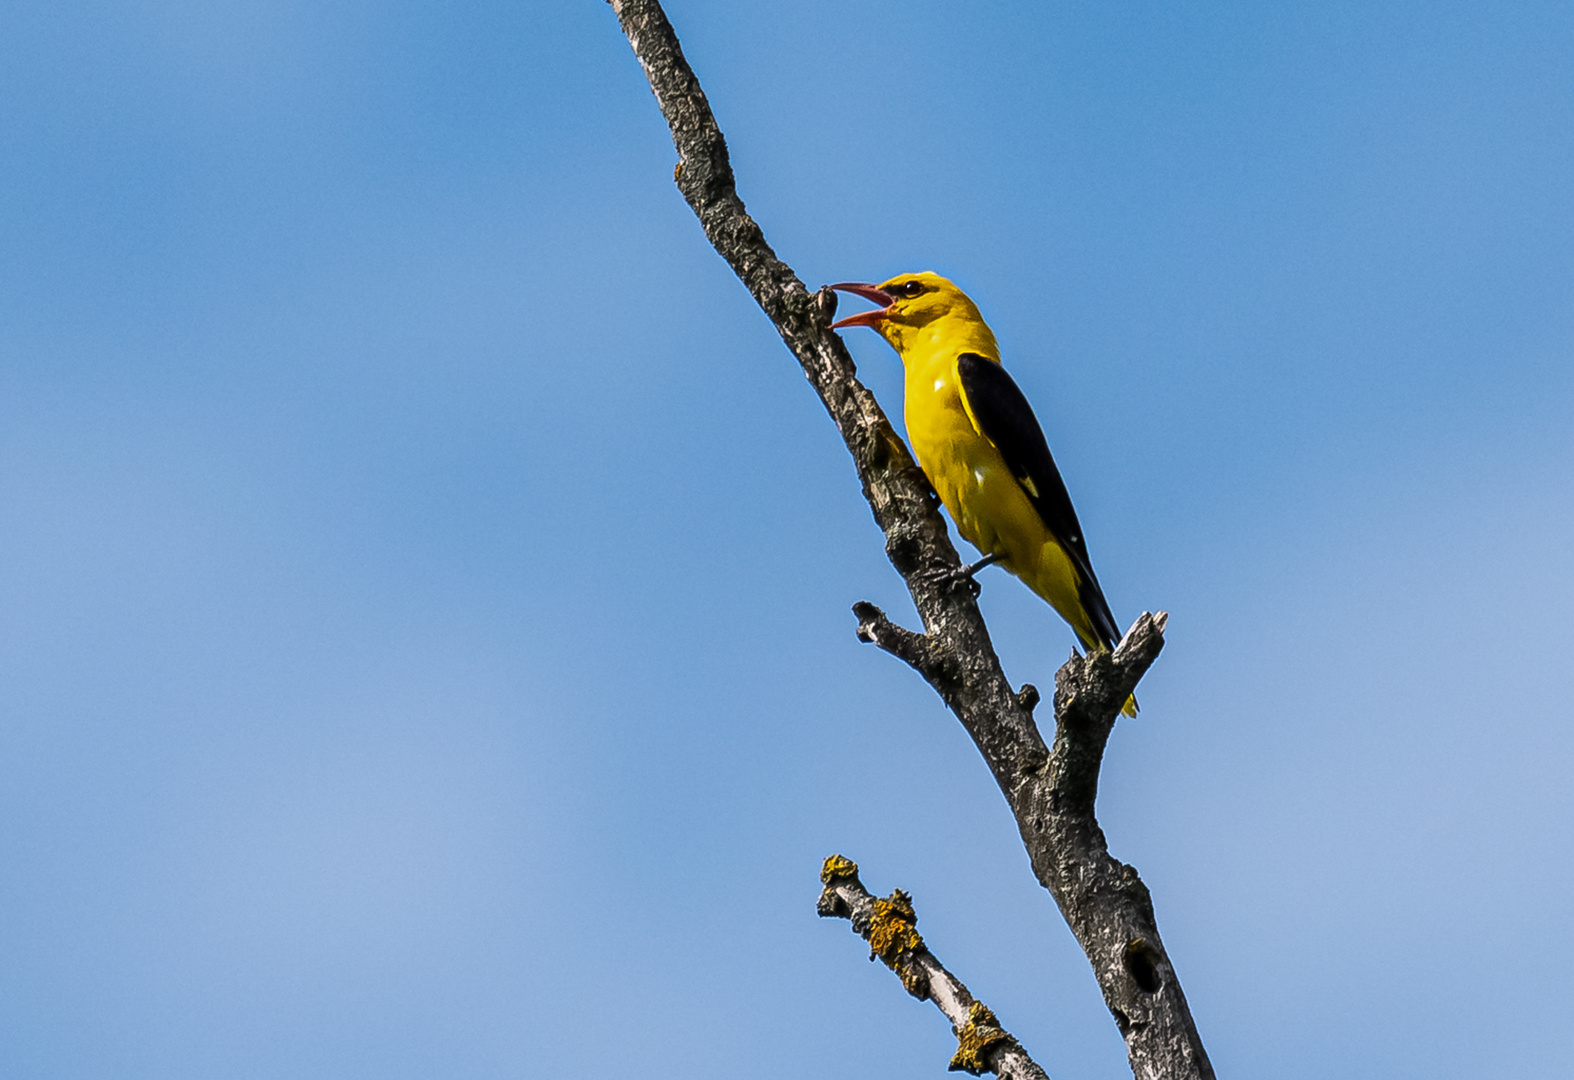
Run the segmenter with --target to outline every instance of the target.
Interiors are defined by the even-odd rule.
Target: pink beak
[[[894,303],[894,297],[871,284],[846,282],[830,285],[832,289],[854,294],[881,306],[876,309],[851,315],[832,323],[830,328],[835,329],[857,326],[877,327],[887,316],[890,308]]]

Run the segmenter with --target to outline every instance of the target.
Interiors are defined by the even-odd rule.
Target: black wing
[[[993,443],[1050,532],[1069,555],[1080,576],[1079,598],[1105,645],[1111,648],[1120,639],[1114,620],[1092,568],[1082,531],[1065,485],[1052,456],[1041,427],[1026,397],[1003,366],[975,353],[963,353],[958,360],[958,372],[967,404],[983,435]]]

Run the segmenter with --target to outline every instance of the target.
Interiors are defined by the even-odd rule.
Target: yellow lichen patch
[[[904,953],[923,948],[923,940],[915,928],[916,914],[909,895],[897,888],[890,897],[873,901],[874,912],[870,924],[869,942],[871,947],[871,958],[878,956],[894,969],[897,959]]]
[[[871,948],[871,959],[879,958],[898,975],[906,991],[916,998],[925,999],[930,991],[928,976],[923,969],[911,963],[912,955],[924,948],[923,938],[915,929],[916,915],[909,895],[898,888],[889,898],[873,900],[868,937]]]
[[[840,879],[855,878],[858,872],[858,864],[837,853],[825,858],[820,875],[821,883],[827,885],[836,880]]]
[[[1011,1041],[1012,1037],[999,1026],[997,1018],[989,1008],[980,1002],[974,1002],[969,1008],[969,1021],[958,1034],[958,1049],[948,1065],[949,1071],[964,1071],[976,1077],[989,1070],[988,1057],[998,1045]]]

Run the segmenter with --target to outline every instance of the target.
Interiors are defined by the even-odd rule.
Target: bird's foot
[[[981,586],[975,576],[978,572],[1000,560],[1001,556],[991,554],[974,563],[957,567],[947,567],[926,571],[923,575],[940,588],[950,588],[965,584],[975,598],[981,593]]]

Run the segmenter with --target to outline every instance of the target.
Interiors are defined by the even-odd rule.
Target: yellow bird
[[[902,274],[878,285],[843,282],[830,287],[855,294],[881,306],[834,322],[833,328],[868,326],[878,331],[900,356],[905,368],[905,419],[913,453],[963,536],[986,557],[961,573],[968,578],[995,561],[1025,583],[1067,621],[1087,650],[1111,650],[1121,636],[1092,568],[1081,527],[1045,437],[1027,399],[1001,364],[996,339],[971,299],[948,280],[932,272]],[[1129,716],[1137,713],[1134,697],[1122,710]]]

